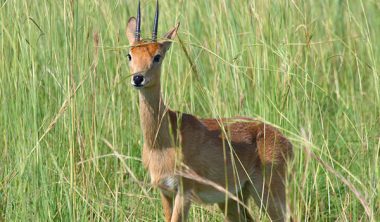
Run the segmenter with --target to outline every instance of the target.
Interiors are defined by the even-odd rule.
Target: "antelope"
[[[287,213],[285,187],[287,168],[287,162],[292,156],[292,145],[284,135],[275,127],[255,119],[241,117],[218,119],[202,119],[190,114],[172,111],[165,104],[161,95],[161,85],[160,80],[162,63],[178,31],[179,23],[164,35],[163,39],[157,40],[159,6],[157,0],[153,30],[151,39],[141,39],[141,23],[140,0],[138,4],[137,17],[131,17],[127,22],[126,34],[130,44],[128,57],[132,86],[138,90],[140,119],[144,142],[142,150],[142,161],[144,166],[149,172],[152,185],[160,189],[165,221],[170,222],[185,221],[192,201],[209,204],[217,204],[224,214],[226,221],[254,221],[246,207],[248,197],[253,197],[257,205],[266,211],[271,220],[282,221],[287,220]]]

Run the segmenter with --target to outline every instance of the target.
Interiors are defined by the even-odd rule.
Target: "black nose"
[[[134,75],[133,78],[133,82],[135,86],[141,86],[141,84],[144,80],[144,76],[142,75]]]

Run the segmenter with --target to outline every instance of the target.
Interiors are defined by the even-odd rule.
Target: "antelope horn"
[[[155,42],[157,41],[157,33],[158,27],[159,11],[159,7],[158,0],[156,0],[156,10],[155,14],[154,23],[152,35],[152,41]]]
[[[136,42],[140,40],[141,34],[141,19],[140,4],[140,0],[138,3],[138,8],[136,22],[135,40]]]

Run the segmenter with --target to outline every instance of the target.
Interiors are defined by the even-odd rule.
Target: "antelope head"
[[[172,40],[176,36],[179,25],[179,23],[172,29],[164,35],[163,40],[157,40],[157,36],[159,12],[158,0],[156,2],[156,11],[155,13],[153,30],[151,39],[141,39],[141,22],[140,1],[138,4],[137,18],[131,17],[128,21],[126,32],[130,45],[130,48],[128,56],[130,71],[132,75],[131,84],[136,88],[142,89],[143,88],[149,88],[160,84],[160,75],[161,65],[166,53],[170,47]]]

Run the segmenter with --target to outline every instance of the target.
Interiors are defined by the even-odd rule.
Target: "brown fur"
[[[131,73],[141,73],[150,81],[139,92],[141,125],[144,138],[144,143],[142,157],[144,166],[148,169],[153,184],[161,189],[161,196],[166,221],[180,221],[185,220],[192,200],[208,203],[217,203],[226,216],[226,221],[253,221],[251,217],[245,210],[243,206],[249,196],[253,196],[258,206],[265,209],[272,220],[278,220],[282,221],[286,219],[286,210],[285,187],[287,161],[292,155],[292,145],[276,128],[251,118],[205,119],[199,119],[193,115],[171,111],[165,105],[161,97],[160,86],[161,63],[153,65],[152,58],[159,53],[163,58],[170,45],[168,42],[148,43],[140,41],[134,43],[133,34],[133,25],[128,24],[127,35],[132,45],[130,52],[132,59],[130,63]],[[241,199],[240,203],[230,198],[226,198],[226,194],[206,183],[191,179],[191,177],[179,177],[179,172],[191,172],[199,177],[223,187]],[[165,37],[171,39],[175,37],[178,26],[169,32]]]

